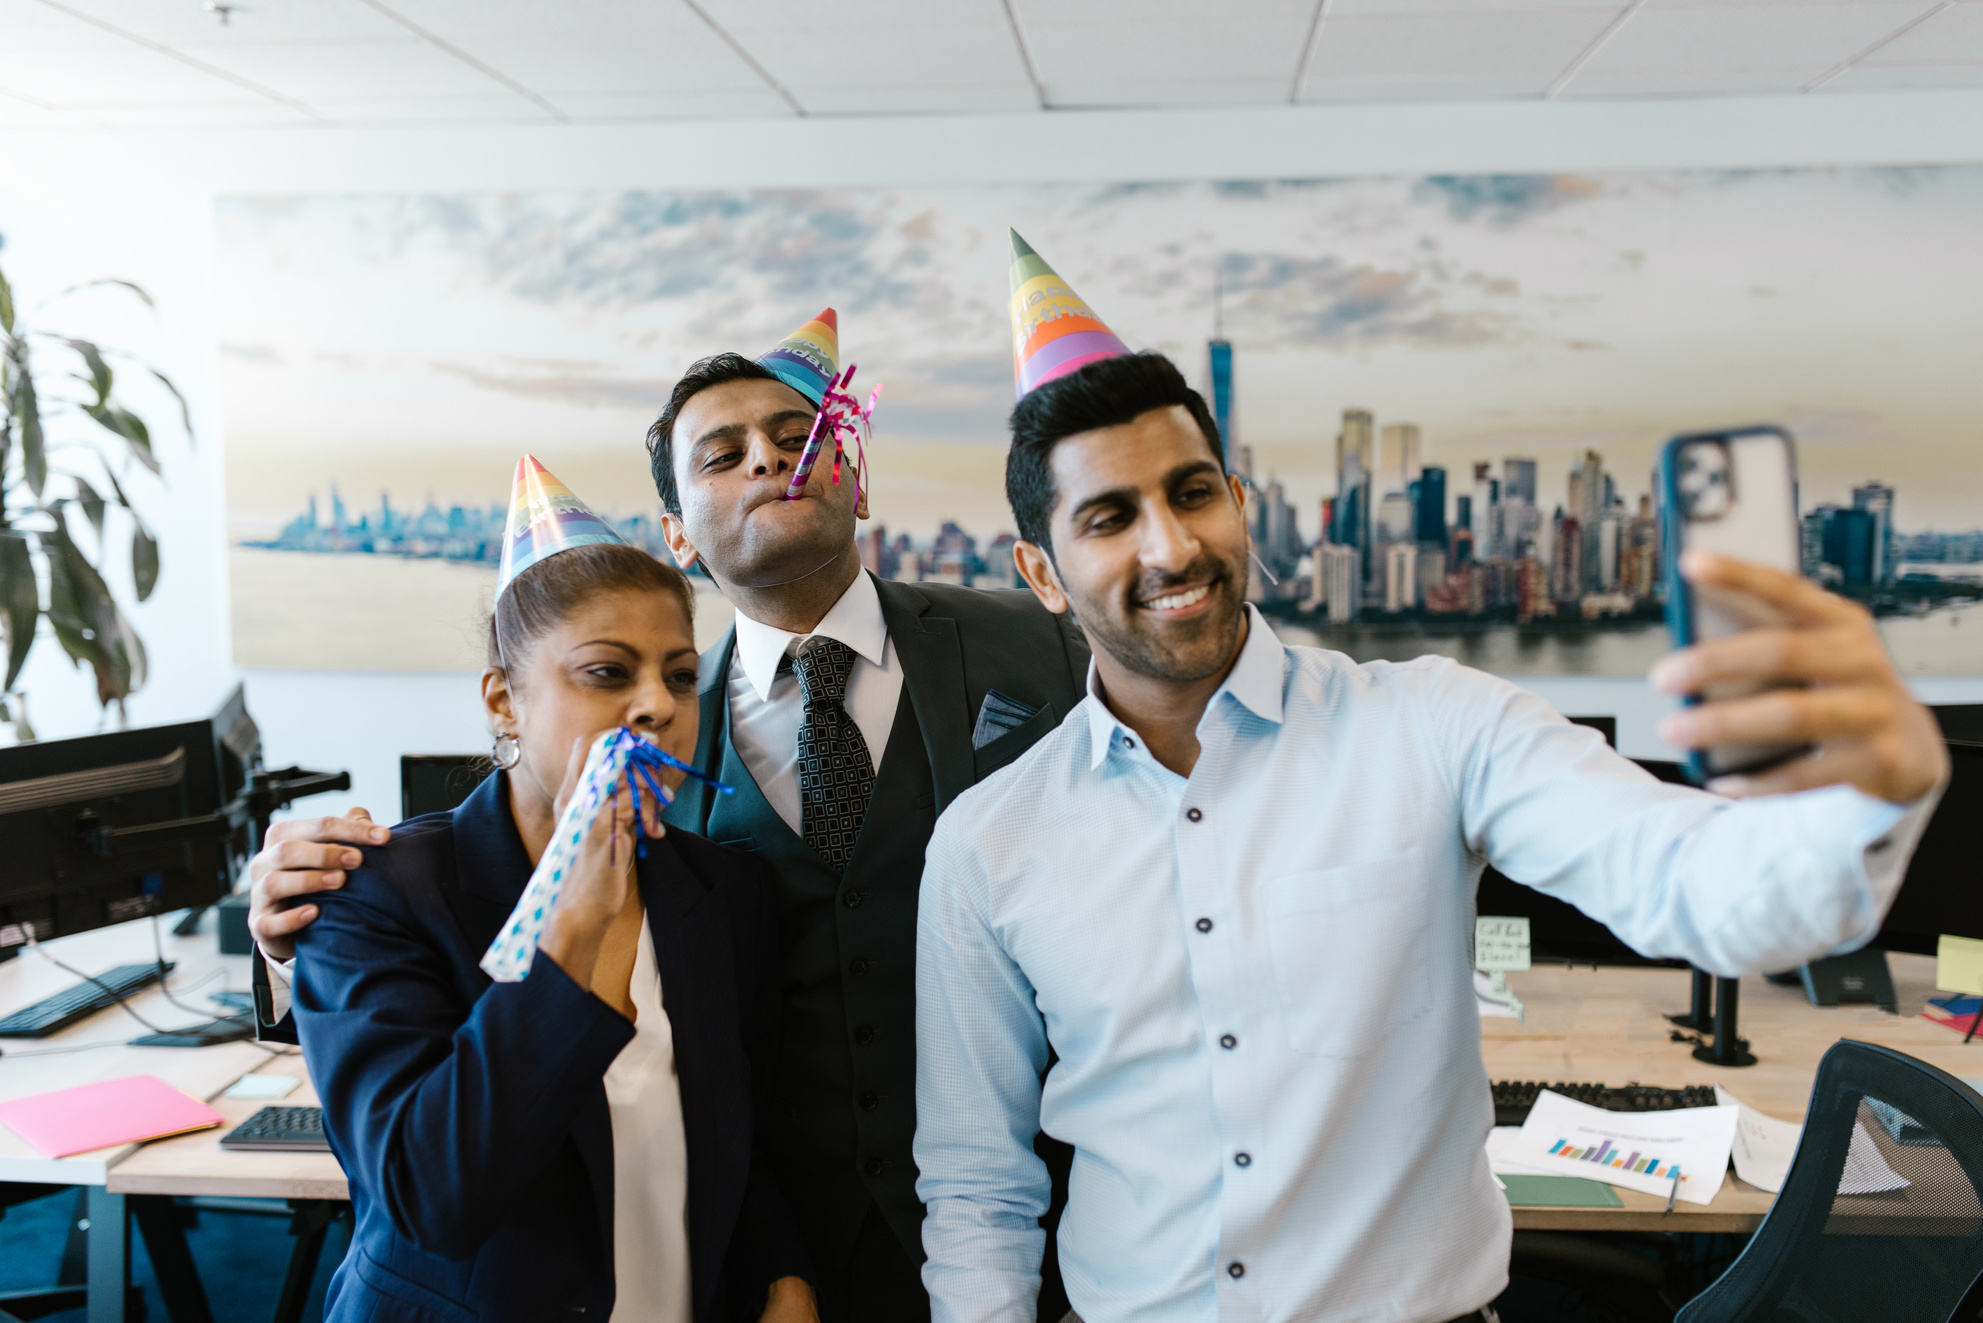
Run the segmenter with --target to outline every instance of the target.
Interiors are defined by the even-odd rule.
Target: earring
[[[520,743],[513,733],[505,732],[497,735],[492,748],[492,761],[498,769],[508,770],[514,768],[521,759]]]

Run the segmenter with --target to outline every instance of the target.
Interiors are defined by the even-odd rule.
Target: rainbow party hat
[[[1016,395],[1021,398],[1041,385],[1097,361],[1131,353],[1127,346],[1104,324],[1065,281],[1014,231],[1010,231],[1011,263],[1011,303]]]
[[[837,313],[828,307],[755,360],[817,405],[821,403],[827,387],[838,374]]]
[[[532,455],[525,454],[516,467],[506,532],[501,554],[496,592],[498,599],[519,574],[552,555],[581,546],[601,544],[626,544],[620,537]]]

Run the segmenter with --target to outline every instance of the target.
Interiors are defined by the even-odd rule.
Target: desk
[[[1542,966],[1507,976],[1527,1011],[1527,1020],[1482,1019],[1483,1054],[1490,1079],[1641,1084],[1665,1087],[1719,1083],[1756,1110],[1785,1120],[1802,1121],[1819,1060],[1836,1041],[1847,1037],[1896,1049],[1962,1077],[1983,1077],[1983,1036],[1965,1047],[1960,1035],[1918,1017],[1933,989],[1934,961],[1926,956],[1890,955],[1900,1015],[1865,1006],[1812,1007],[1800,988],[1775,986],[1758,977],[1742,980],[1740,1031],[1751,1043],[1758,1065],[1723,1069],[1693,1059],[1691,1044],[1670,1042],[1667,1015],[1688,1009],[1690,976],[1683,970]],[[1513,1225],[1520,1230],[1590,1230],[1747,1233],[1759,1226],[1775,1197],[1740,1180],[1731,1171],[1710,1205],[1678,1204],[1669,1216],[1662,1198],[1618,1188],[1622,1209],[1515,1208]]]
[[[125,1041],[148,1031],[124,1011],[113,1006],[49,1038],[0,1040],[0,1100],[136,1074],[151,1074],[193,1096],[208,1099],[269,1059],[267,1050],[249,1041],[196,1049],[129,1047]],[[191,1261],[169,1217],[152,1218],[155,1205],[126,1206],[126,1195],[106,1188],[109,1172],[139,1149],[126,1144],[62,1159],[47,1159],[8,1129],[0,1126],[0,1181],[88,1187],[88,1287],[90,1323],[116,1323],[123,1318],[129,1261],[127,1212],[139,1215],[164,1288],[174,1273],[191,1274]],[[127,999],[147,1020],[170,1029],[199,1021],[208,1004],[202,994],[227,988],[244,991],[249,987],[248,957],[218,955],[210,914],[197,934],[181,938],[170,933],[177,914],[157,920],[166,958],[177,963],[170,980],[176,996],[196,1011],[180,1010],[154,985]],[[111,966],[155,960],[153,920],[145,919],[47,942],[47,952],[84,973],[97,974]],[[15,1010],[75,984],[76,978],[26,950],[0,966],[0,1013]]]

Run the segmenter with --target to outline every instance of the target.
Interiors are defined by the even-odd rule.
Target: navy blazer
[[[299,935],[294,1003],[298,1028],[332,1147],[348,1175],[357,1223],[350,1251],[331,1284],[326,1320],[543,1320],[581,1315],[606,1323],[613,1305],[613,1140],[603,1074],[635,1032],[625,1018],[542,956],[522,983],[493,984],[478,964],[533,871],[509,811],[506,776],[492,775],[455,811],[403,822],[341,889],[314,897],[322,916]],[[696,1323],[758,1316],[768,1283],[785,1276],[813,1277],[801,1240],[768,1172],[753,1156],[753,1120],[774,1064],[778,996],[775,906],[769,873],[754,859],[675,828],[649,846],[637,869],[673,1040],[687,1145],[687,1221]]]

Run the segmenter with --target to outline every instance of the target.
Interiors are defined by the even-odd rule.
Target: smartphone
[[[1675,437],[1666,444],[1660,456],[1659,477],[1667,622],[1676,648],[1729,636],[1744,630],[1787,623],[1775,609],[1748,596],[1698,589],[1680,576],[1678,565],[1682,552],[1694,548],[1793,573],[1801,572],[1794,448],[1791,436],[1779,427],[1759,426]],[[1807,752],[1807,744],[1739,744],[1689,752],[1682,763],[1697,785],[1718,776],[1759,771]],[[1689,705],[1747,697],[1771,686],[1746,682],[1711,686],[1682,700]]]

